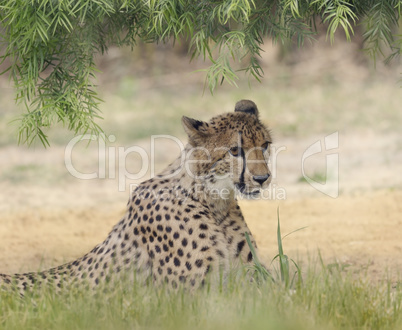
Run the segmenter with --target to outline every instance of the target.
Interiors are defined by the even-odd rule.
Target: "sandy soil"
[[[260,103],[274,129],[276,157],[272,164],[275,169],[271,200],[242,201],[241,205],[247,221],[258,242],[262,259],[268,264],[277,252],[276,243],[277,209],[279,207],[283,235],[302,227],[308,227],[287,237],[284,241],[285,253],[304,264],[316,259],[319,250],[327,264],[336,261],[357,274],[367,272],[374,282],[389,274],[396,280],[402,269],[402,137],[400,129],[401,116],[400,105],[402,101],[400,91],[396,84],[402,71],[398,68],[376,69],[385,71],[379,83],[373,80],[373,71],[356,62],[356,52],[351,52],[348,44],[342,44],[336,53],[328,47],[313,49],[303,55],[295,52],[299,65],[293,64],[283,72],[283,65],[278,65],[278,53],[266,48],[267,54],[262,60],[267,72],[267,85],[250,89],[242,88],[230,97],[227,91],[215,93],[213,103],[217,111],[228,111],[239,98],[260,98]],[[86,252],[105,238],[112,227],[124,213],[129,191],[119,191],[116,179],[79,180],[71,176],[64,163],[64,147],[53,145],[50,149],[16,147],[14,138],[3,135],[0,145],[0,272],[7,273],[34,271],[72,260]],[[147,94],[155,85],[133,79],[134,75],[110,55],[108,75],[104,75],[113,94],[125,94],[122,76],[110,77],[111,73],[128,72],[126,91],[131,96],[118,102],[113,97],[106,105],[114,111],[106,111],[104,125],[112,123],[110,132],[118,132],[135,120],[145,124],[145,107],[149,108],[151,99],[157,96],[163,109],[168,95],[173,107],[169,110],[182,115],[209,114],[209,107],[203,108],[183,96],[187,84],[181,73],[171,76],[154,78],[158,83],[172,85],[171,89],[162,93]],[[339,134],[339,146],[329,153],[337,153],[339,180],[327,182],[333,184],[339,181],[339,197],[329,197],[316,190],[302,179],[302,158],[306,150],[317,141],[324,143],[325,136],[336,130]],[[75,166],[84,173],[96,172],[98,164],[98,149],[91,147],[75,149],[73,156]],[[326,152],[308,157],[305,163],[307,175],[319,181],[325,171]],[[158,169],[169,163],[179,152],[171,146],[163,145],[156,152]],[[8,97],[2,96],[2,108],[6,114],[12,110],[13,96],[11,89]],[[138,159],[128,157],[126,165],[132,172],[138,169]],[[7,128],[8,119],[0,112],[0,133]],[[149,152],[149,141],[134,142]],[[134,108],[133,103],[137,106],[134,112],[115,111],[122,107]],[[327,83],[340,93],[331,94],[332,88],[320,88]],[[161,112],[152,114],[158,119]],[[0,81],[0,86],[7,86],[4,81]],[[169,119],[169,112],[162,118]],[[129,135],[125,141],[132,141]]]
[[[257,240],[262,258],[268,264],[276,253],[277,208],[279,207],[282,233],[284,235],[299,228],[308,226],[284,239],[285,253],[290,257],[305,263],[316,258],[319,250],[326,262],[336,261],[344,265],[350,265],[356,271],[368,269],[373,279],[379,279],[390,271],[394,278],[402,266],[401,254],[402,250],[401,228],[402,224],[402,191],[380,191],[341,197],[335,200],[324,197],[313,197],[282,201],[242,201],[241,205],[250,228]],[[2,213],[0,235],[0,272],[12,273],[38,270],[74,259],[86,252],[103,239],[124,212],[124,206],[119,203],[112,203],[107,206],[85,208],[81,207],[73,208],[44,206],[30,210],[8,212]]]
[[[281,201],[242,201],[241,206],[251,230],[258,242],[262,259],[268,264],[277,252],[276,246],[277,208],[279,207],[282,235],[306,226],[308,227],[292,234],[283,240],[285,252],[289,257],[304,263],[316,260],[319,251],[327,263],[338,262],[344,266],[349,266],[355,272],[367,272],[376,281],[389,273],[395,280],[402,266],[402,241],[401,236],[402,216],[402,191],[379,190],[374,192],[340,197],[336,200],[325,197],[312,197]],[[30,210],[2,212],[0,232],[0,272],[12,273],[17,272],[33,271],[56,265],[73,259],[88,251],[96,244],[104,239],[110,229],[119,219],[124,211],[124,204],[115,202],[97,207],[53,207],[44,205]]]
[[[364,139],[370,147],[357,142],[357,136],[342,136],[350,142],[339,146],[340,197],[335,198],[329,197],[315,190],[309,185],[300,181],[300,165],[298,160],[302,151],[316,139],[311,137],[294,141],[282,140],[283,145],[293,145],[278,157],[277,178],[272,185],[285,190],[286,199],[282,200],[278,194],[273,193],[271,200],[241,201],[241,205],[247,221],[258,242],[262,258],[268,264],[277,252],[276,243],[277,209],[279,207],[283,235],[302,227],[308,227],[287,237],[284,241],[285,254],[304,264],[317,259],[318,250],[328,264],[336,261],[356,273],[368,273],[375,282],[389,273],[395,281],[402,268],[402,201],[401,162],[389,161],[385,155],[391,153],[394,160],[400,159],[402,150],[393,148],[401,140],[399,135],[379,137],[367,135]],[[56,174],[65,172],[62,147],[53,148],[51,154],[40,149],[21,152],[20,148],[8,147],[0,149],[0,157],[7,166],[29,164],[34,169],[28,182],[2,181],[0,196],[0,272],[8,273],[34,271],[69,261],[83,254],[105,238],[111,228],[123,216],[128,192],[117,192],[116,180],[78,180],[62,173],[59,179]],[[42,172],[36,173],[34,163],[55,172],[56,178],[45,182],[35,175],[46,177]],[[82,157],[83,164],[94,158],[96,153],[84,149]],[[352,156],[357,152],[359,157]]]

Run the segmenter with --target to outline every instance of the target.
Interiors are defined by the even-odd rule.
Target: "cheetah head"
[[[235,111],[212,118],[208,123],[186,117],[182,117],[182,122],[189,139],[190,148],[188,153],[187,160],[193,163],[188,168],[192,175],[198,178],[209,189],[214,189],[218,192],[229,192],[229,195],[239,193],[244,196],[249,197],[258,195],[261,189],[267,188],[271,180],[271,175],[268,165],[268,161],[272,139],[269,130],[259,121],[257,105],[249,100],[242,100],[236,103]]]

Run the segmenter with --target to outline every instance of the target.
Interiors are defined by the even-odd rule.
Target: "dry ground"
[[[401,258],[402,250],[401,230],[402,222],[402,191],[381,190],[373,192],[340,197],[336,200],[325,197],[312,197],[281,201],[247,201],[241,203],[247,221],[258,242],[262,257],[267,264],[276,253],[276,213],[279,206],[282,231],[285,234],[302,227],[306,228],[291,235],[284,239],[285,253],[294,259],[305,263],[316,259],[319,250],[327,263],[337,261],[346,266],[350,265],[354,272],[364,272],[367,268],[370,275],[376,280],[390,272],[395,279],[402,266]],[[98,206],[84,207],[49,206],[45,201],[42,206],[27,210],[2,212],[0,231],[0,272],[14,273],[38,270],[72,260],[87,252],[96,244],[105,238],[108,232],[124,212],[124,203],[112,202]],[[82,197],[71,188],[57,194],[65,200]],[[49,195],[43,191],[43,198]]]
[[[320,49],[301,55],[298,64],[290,67],[279,66],[275,56],[263,57],[267,79],[262,85],[244,86],[237,90],[222,88],[214,96],[201,94],[202,87],[187,74],[168,73],[156,79],[134,79],[129,74],[125,77],[109,75],[111,85],[104,85],[105,95],[105,121],[101,123],[107,132],[117,135],[117,143],[108,145],[127,147],[140,144],[149,153],[149,135],[178,132],[180,138],[184,138],[179,122],[182,114],[207,120],[211,115],[231,110],[238,99],[247,98],[255,100],[259,106],[263,120],[268,121],[274,132],[277,153],[273,186],[277,189],[270,200],[242,201],[241,205],[247,221],[260,247],[262,259],[269,263],[276,253],[277,208],[279,207],[283,234],[308,226],[284,239],[285,253],[304,264],[315,261],[319,250],[326,263],[337,261],[357,274],[367,272],[374,282],[389,273],[395,280],[402,268],[402,136],[400,125],[402,119],[400,87],[397,83],[401,66],[388,69],[379,68],[378,76],[362,64],[353,63],[355,53],[343,45],[336,52]],[[105,238],[111,228],[123,215],[129,191],[119,192],[116,179],[79,180],[71,176],[64,163],[64,153],[68,138],[62,129],[51,132],[52,148],[44,150],[39,146],[30,149],[15,146],[15,129],[6,125],[13,117],[12,89],[2,87],[0,115],[0,272],[9,273],[33,271],[60,264],[80,256]],[[301,178],[301,156],[309,146],[334,132],[339,132],[339,148],[335,150],[339,157],[339,197],[331,198],[315,190]],[[80,146],[73,153],[74,165],[87,174],[98,169],[98,151],[95,145],[87,148]],[[305,162],[307,175],[321,181],[325,172],[325,153],[310,158]],[[170,162],[178,152],[177,146],[162,144],[156,151],[156,165],[160,168]],[[139,165],[138,158],[128,157],[126,165],[134,173]],[[116,70],[118,61],[111,56],[112,73],[126,71],[126,67]],[[286,200],[279,199],[278,191],[285,191]],[[269,48],[267,54],[274,54]]]
[[[386,146],[395,145],[397,137],[392,134],[376,145],[375,137],[365,139],[370,148],[363,144],[340,147],[340,197],[332,198],[314,190],[311,186],[300,180],[300,165],[297,159],[305,146],[311,145],[312,137],[300,139],[290,147],[292,139],[284,140],[289,149],[278,156],[277,179],[272,183],[276,190],[271,190],[271,200],[241,201],[241,205],[247,221],[259,244],[262,258],[268,264],[277,252],[276,242],[277,208],[279,207],[283,235],[302,227],[308,227],[287,237],[284,241],[285,252],[292,258],[303,263],[315,262],[319,250],[326,263],[338,262],[355,273],[367,272],[375,281],[389,273],[395,280],[401,268],[402,238],[402,197],[400,163],[388,163],[383,154],[390,153]],[[54,147],[50,157],[45,150],[26,150],[22,153],[15,147],[0,149],[0,156],[11,168],[28,164],[21,172],[13,173],[18,177],[2,183],[0,215],[0,272],[8,273],[33,271],[60,264],[80,256],[105,238],[111,228],[124,213],[128,191],[118,192],[116,180],[79,180],[71,177],[64,168],[63,147]],[[81,164],[77,157],[76,168],[84,168],[91,158],[96,163],[96,151],[82,150]],[[49,174],[43,168],[62,176],[40,181]],[[360,164],[353,165],[355,161],[353,154],[357,152],[360,156]],[[369,156],[373,153],[377,154],[377,162]],[[402,154],[399,150],[394,159],[399,159]],[[145,141],[140,143],[141,147],[147,148]],[[284,191],[286,199],[281,198]]]

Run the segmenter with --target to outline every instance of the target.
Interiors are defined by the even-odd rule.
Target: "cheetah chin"
[[[235,185],[236,191],[241,195],[239,196],[243,196],[247,199],[255,199],[259,197],[261,192],[261,189],[257,188],[252,189],[254,190],[249,191],[245,185],[246,184],[237,184]]]

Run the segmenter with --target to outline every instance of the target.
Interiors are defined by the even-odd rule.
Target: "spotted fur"
[[[11,275],[0,275],[0,287],[7,288],[14,287],[22,293],[36,285],[41,286],[46,283],[60,288],[73,283],[79,284],[84,282],[92,287],[96,287],[123,273],[135,273],[155,283],[167,283],[173,287],[184,285],[198,287],[209,273],[220,271],[228,272],[235,265],[251,263],[253,258],[249,247],[246,242],[245,233],[249,233],[252,242],[255,247],[255,242],[246,224],[236,198],[237,193],[246,196],[257,196],[261,188],[266,188],[270,181],[270,173],[267,163],[271,138],[269,131],[259,120],[257,107],[252,101],[242,100],[237,103],[234,112],[221,115],[213,118],[208,122],[183,117],[182,122],[189,139],[188,143],[181,156],[160,174],[144,182],[137,188],[131,194],[124,217],[114,227],[105,240],[82,257],[74,261],[43,272]]]

